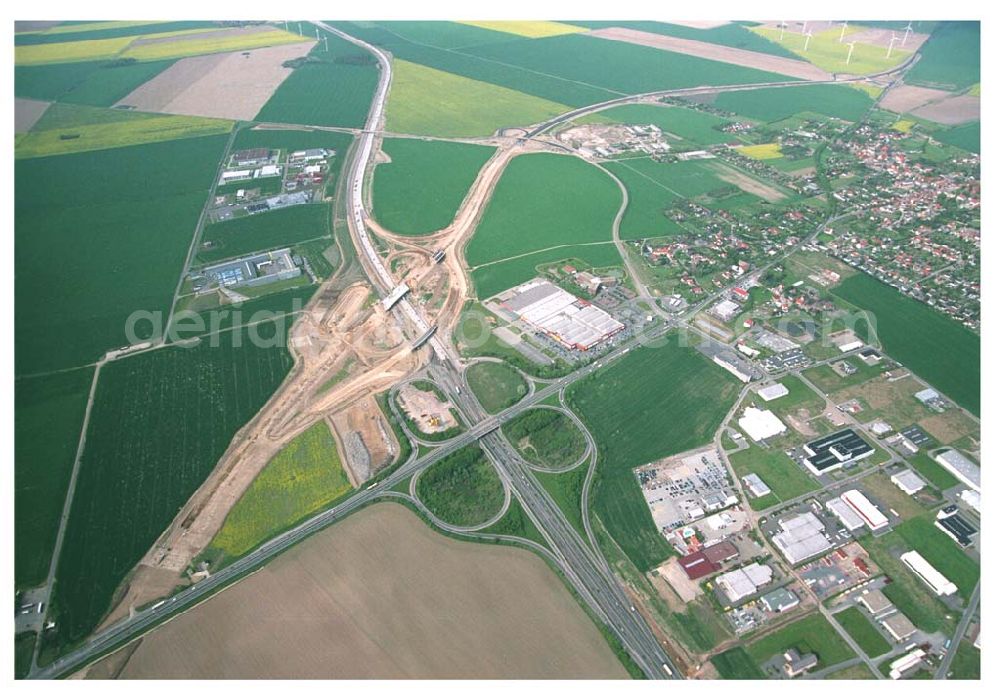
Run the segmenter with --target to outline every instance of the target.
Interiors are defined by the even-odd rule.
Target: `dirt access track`
[[[659,49],[707,59],[739,66],[753,68],[804,80],[817,81],[832,79],[832,75],[805,61],[777,56],[705,42],[679,38],[631,29],[616,27],[609,27],[588,32],[591,36]]]
[[[177,678],[339,678],[627,678],[627,674],[595,626],[546,563],[526,550],[454,540],[438,534],[407,509],[394,503],[380,503],[361,511],[299,544],[254,574],[145,636],[134,652],[107,657],[114,669],[97,662],[86,676],[99,679],[117,671],[122,679]]]
[[[315,40],[252,50],[183,58],[149,81],[140,86],[116,104],[116,107],[128,106],[142,111],[243,120],[252,120],[275,91],[294,70],[282,66],[286,61],[306,55],[315,44]]]

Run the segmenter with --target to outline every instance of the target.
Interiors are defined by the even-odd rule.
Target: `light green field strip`
[[[308,41],[312,39],[275,28],[267,31],[245,33],[226,36],[203,36],[207,34],[219,32],[219,29],[202,29],[184,30],[154,34],[94,40],[71,41],[56,43],[15,46],[15,66],[26,66],[124,58],[146,61],[170,59],[214,53],[236,51]],[[145,39],[168,39],[176,40],[137,43]]]
[[[79,33],[91,31],[100,31],[138,26],[157,24],[167,20],[135,20],[133,21],[114,21],[90,22],[79,24],[71,24],[59,25],[38,31],[26,32],[17,32],[24,33],[54,35],[69,33]]]
[[[124,52],[122,57],[145,61],[178,58],[213,53],[237,51],[309,41],[313,39],[279,29],[274,29],[269,31],[222,37],[215,37],[200,39],[195,36],[189,39],[131,46]]]
[[[852,35],[864,30],[863,27],[848,25],[843,42],[840,41],[841,26],[819,32],[814,32],[805,51],[807,37],[800,33],[785,29],[783,37],[779,29],[761,26],[751,27],[751,31],[784,47],[803,59],[830,73],[844,73],[862,75],[883,71],[895,67],[905,61],[913,52],[896,46],[887,58],[887,48],[863,43],[856,43],[848,65],[847,60]]]
[[[502,21],[461,21],[457,23],[478,27],[485,29],[503,32],[527,38],[540,38],[575,33],[582,33],[588,31],[588,29],[564,23],[549,21]]]
[[[200,117],[163,115],[144,117],[125,120],[79,125],[68,125],[55,128],[33,131],[18,139],[15,145],[15,159],[21,159],[99,150],[209,135],[229,133],[233,126],[233,121]]]
[[[446,137],[469,137],[490,135],[499,128],[511,126],[524,126],[540,122],[572,109],[565,105],[543,99],[518,91],[400,60],[394,60],[392,86],[388,105],[387,130],[393,133],[427,135]]]

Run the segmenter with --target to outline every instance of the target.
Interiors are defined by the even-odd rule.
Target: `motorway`
[[[576,591],[618,639],[647,677],[661,679],[682,677],[644,620],[625,596],[604,557],[587,546],[498,429],[500,425],[637,346],[644,345],[666,333],[672,327],[669,322],[628,341],[597,362],[585,366],[538,389],[498,415],[488,416],[468,389],[463,389],[458,361],[451,348],[436,335],[429,340],[437,361],[430,366],[436,381],[446,387],[471,428],[419,458],[416,453],[384,479],[275,538],[206,579],[95,634],[79,648],[32,672],[31,678],[56,678],[70,673],[102,655],[127,644],[151,628],[193,606],[225,586],[254,571],[290,547],[387,494],[382,492],[462,447],[478,440],[549,545],[559,567]],[[387,293],[395,284],[367,234],[362,191],[365,175],[372,156],[391,77],[391,63],[382,51],[319,21],[315,24],[373,53],[380,63],[380,78],[372,108],[349,167],[349,222],[369,277]],[[576,110],[546,122],[529,133],[529,138],[571,118],[649,95],[636,95]],[[405,318],[415,329],[416,336],[422,335],[431,327],[407,298],[401,299],[392,310],[394,315]],[[709,88],[671,90],[668,94],[697,93]],[[801,82],[773,83],[765,86],[801,86]]]

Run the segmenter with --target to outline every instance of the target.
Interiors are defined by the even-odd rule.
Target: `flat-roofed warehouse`
[[[912,622],[901,612],[896,612],[880,621],[896,642],[902,642],[911,636],[916,632],[916,628]]]
[[[823,522],[811,512],[805,512],[791,517],[779,520],[778,524],[782,531],[771,536],[773,543],[791,564],[795,565],[831,549],[833,545],[825,535]]]
[[[956,585],[945,577],[942,573],[935,568],[917,551],[910,551],[900,556],[900,560],[908,567],[930,588],[939,596],[955,594],[957,590]]]
[[[980,485],[980,468],[974,463],[958,451],[953,449],[949,449],[934,456],[935,461],[944,467],[963,483],[978,492],[981,492]]]
[[[624,324],[616,320],[603,310],[544,280],[532,280],[513,289],[509,298],[502,302],[503,306],[533,327],[543,332],[570,349],[587,350],[610,338],[625,328]]]
[[[862,493],[856,489],[852,489],[843,493],[840,497],[846,503],[863,519],[870,529],[877,530],[887,527],[889,524],[889,519]]]
[[[803,447],[807,455],[803,463],[817,476],[837,470],[847,464],[866,458],[874,453],[875,449],[851,428],[847,428],[809,442]]]

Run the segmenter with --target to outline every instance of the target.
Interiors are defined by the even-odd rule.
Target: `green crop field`
[[[723,132],[719,127],[731,121],[712,114],[687,108],[671,106],[660,106],[649,104],[628,104],[601,111],[590,118],[581,119],[581,122],[590,122],[602,119],[620,123],[641,125],[652,124],[658,126],[662,131],[674,134],[695,145],[708,145],[724,143],[737,139],[735,135]]]
[[[763,673],[744,647],[738,646],[711,657],[711,662],[723,679],[738,680],[761,680],[766,678]]]
[[[253,50],[252,49],[296,43],[300,43],[310,39],[281,29],[274,28],[262,31],[232,35],[218,35],[214,36],[209,33],[198,33],[192,32],[188,35],[174,35],[169,41],[154,41],[129,45],[121,54],[123,58],[131,58],[141,61],[169,59],[216,53]]]
[[[936,132],[933,137],[943,143],[964,149],[971,152],[979,153],[981,148],[981,126],[979,121]]]
[[[590,267],[602,268],[621,264],[621,257],[611,241],[578,245],[567,245],[539,251],[509,259],[480,266],[473,270],[472,275],[478,297],[486,298],[536,277],[538,267],[561,261],[568,261],[582,268]],[[535,363],[529,362],[528,370],[537,369]]]
[[[209,262],[262,250],[286,246],[330,235],[330,205],[316,203],[292,206],[204,226],[202,244],[196,256],[200,262]]]
[[[397,42],[409,42],[428,45],[444,49],[455,49],[475,45],[508,41],[512,38],[507,33],[460,22],[440,21],[379,21],[377,25],[394,36]]]
[[[232,121],[210,118],[151,114],[105,109],[81,105],[55,103],[50,106],[28,134],[18,140],[15,147],[15,158],[28,158],[67,154],[146,144],[171,140],[229,133],[233,126]]]
[[[544,472],[534,471],[533,473],[547,492],[551,496],[567,519],[582,538],[587,539],[583,518],[582,499],[583,488],[588,468],[584,465],[568,471],[556,472]]]
[[[959,646],[952,663],[951,671],[949,675],[949,680],[979,680],[981,677],[981,653],[980,649],[974,646],[970,640],[966,639],[962,639]]]
[[[908,520],[898,526],[896,530],[912,549],[916,550],[933,566],[941,572],[958,587],[959,592],[964,598],[968,599],[980,578],[980,569],[978,564],[968,555],[947,535],[935,526],[931,520],[925,517],[917,517]]]
[[[15,161],[15,267],[15,372],[21,375],[93,363],[108,350],[127,344],[125,324],[132,311],[140,310],[167,312],[202,208],[225,145],[226,136],[212,136],[68,155]],[[151,332],[146,323],[136,327],[146,338]]]
[[[101,39],[143,35],[160,34],[171,32],[218,28],[218,24],[208,21],[176,21],[160,22],[152,20],[149,21],[131,21],[64,23],[38,31],[15,33],[15,45],[28,45],[46,43],[55,43],[91,39]]]
[[[808,85],[788,88],[764,88],[746,91],[720,93],[714,101],[715,107],[754,119],[769,122],[778,121],[805,112],[817,113],[850,121],[855,121],[862,117],[873,103],[871,97],[861,90],[839,85]]]
[[[509,88],[441,71],[419,64],[397,59],[393,63],[393,80],[387,110],[386,122],[388,131],[397,133],[451,137],[467,137],[491,135],[498,129],[511,126],[528,126],[570,110],[570,107]]]
[[[766,403],[766,407],[780,416],[786,414],[794,414],[798,411],[805,410],[811,417],[821,415],[826,405],[824,399],[807,386],[801,379],[794,375],[789,375],[777,382],[788,388],[788,394]]]
[[[683,233],[685,230],[678,224],[667,217],[665,213],[680,197],[658,181],[627,165],[632,162],[606,162],[601,165],[619,179],[627,190],[629,198],[627,209],[621,223],[619,232],[622,239],[629,239],[659,237]]]
[[[209,546],[208,552],[216,551],[232,558],[242,555],[278,533],[292,526],[346,494],[353,488],[341,464],[330,426],[324,421],[320,421],[294,439],[271,460],[229,512],[223,525]]]
[[[496,471],[477,443],[473,443],[451,454],[437,462],[420,474],[417,483],[417,496],[436,517],[447,523],[463,526],[477,525],[489,520],[502,508],[504,497],[503,485]]]
[[[45,44],[39,44],[15,46],[15,66],[26,66],[83,61],[103,60],[115,58],[132,43],[135,37],[115,37],[117,38],[95,39]]]
[[[126,96],[141,84],[151,79],[171,65],[175,61],[158,61],[126,64],[99,61],[35,66],[20,66],[15,68],[15,95],[96,106],[111,106]]]
[[[772,490],[771,494],[749,501],[754,509],[763,509],[778,502],[794,498],[820,488],[814,477],[799,466],[781,450],[773,448],[765,449],[751,443],[749,448],[729,455],[730,461],[737,475],[741,477],[750,473],[756,473]]]
[[[58,641],[64,645],[86,637],[110,607],[114,591],[213,468],[235,434],[266,402],[291,368],[291,359],[285,347],[257,347],[247,331],[228,331],[205,337],[195,346],[159,349],[108,363],[101,371],[64,545],[59,562],[53,606],[57,617]],[[254,327],[262,340],[285,336],[289,322],[278,321]]]
[[[519,373],[505,364],[494,362],[481,362],[470,365],[466,371],[466,377],[471,390],[487,412],[493,414],[505,409],[516,403],[528,393],[528,386]]]
[[[14,452],[15,530],[14,556],[15,584],[18,588],[32,586],[45,582],[83,422],[84,413],[93,375],[92,367],[43,376],[18,379],[14,381]]]
[[[790,58],[796,58],[795,54],[783,47],[752,32],[752,22],[730,22],[720,26],[709,28],[700,28],[688,27],[677,24],[649,21],[620,21],[616,20],[590,21],[579,21],[573,20],[573,24],[594,29],[613,27],[620,27],[737,48]]]
[[[554,247],[561,247],[562,258],[574,256],[573,247],[590,242],[605,242],[611,240],[611,225],[620,203],[620,193],[613,180],[602,171],[578,159],[548,153],[520,156],[511,161],[501,178],[472,239],[466,248],[466,258],[473,269],[482,264]],[[479,282],[479,277],[474,273],[478,296],[485,297],[505,288]],[[559,187],[552,187],[551,181],[560,181]],[[535,260],[531,268],[543,260]]]
[[[813,613],[774,632],[752,642],[747,649],[751,657],[759,664],[794,647],[802,654],[815,653],[819,661],[816,670],[831,666],[854,657],[855,653],[820,613]]]
[[[547,38],[514,40],[507,43],[488,44],[462,49],[462,53],[515,66],[625,95],[693,86],[789,81],[788,77],[754,69],[618,41],[612,41],[581,34],[566,34]]]
[[[323,32],[327,43],[320,42],[308,53],[308,60],[294,70],[277,89],[255,117],[256,121],[328,126],[359,127],[364,125],[378,80],[378,71],[373,57],[362,49],[333,34]]]
[[[373,213],[381,225],[393,232],[406,235],[420,235],[440,230],[450,224],[461,203],[480,170],[494,152],[494,148],[460,143],[400,138],[383,140],[382,149],[392,159],[391,163],[379,165],[375,170],[373,186]]]
[[[949,90],[960,90],[980,82],[980,23],[977,21],[943,22],[933,32],[930,38],[920,49],[921,59],[906,75],[906,83]]]
[[[855,605],[838,612],[833,616],[845,629],[853,639],[869,657],[877,657],[890,651],[891,646],[879,631]]]
[[[932,308],[904,295],[866,274],[859,273],[843,281],[833,290],[834,294],[875,316],[878,338],[886,352],[962,406],[978,416],[980,407],[980,340],[979,336]]]
[[[647,571],[667,558],[672,550],[655,526],[632,470],[639,465],[709,443],[739,392],[738,382],[695,350],[680,345],[675,333],[657,347],[636,348],[603,369],[575,383],[568,389],[567,399],[597,441],[601,456],[593,498],[596,511],[615,540],[640,570]]]
[[[560,469],[577,463],[585,452],[587,443],[584,435],[570,418],[560,411],[546,408],[539,408],[526,411],[503,426],[504,434],[526,460],[551,469]]]

